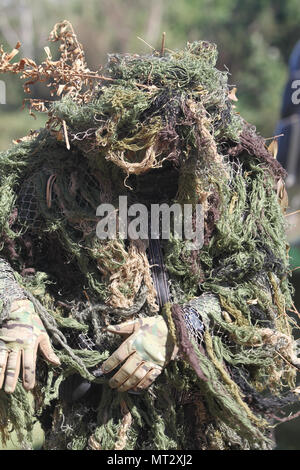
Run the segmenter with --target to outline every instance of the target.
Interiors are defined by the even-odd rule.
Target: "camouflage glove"
[[[127,322],[114,326],[111,325],[107,327],[107,331],[117,334],[129,336],[122,344],[102,365],[101,369],[104,374],[110,372],[126,360],[126,361],[114,376],[110,379],[109,383],[112,388],[116,388],[121,392],[129,390],[138,392],[150,386],[170,360],[174,358],[177,350],[169,333],[167,325],[163,317],[149,317]]]
[[[20,371],[21,361],[22,358],[23,378],[23,385],[26,390],[32,389],[35,384],[35,373],[37,352],[38,346],[45,357],[51,364],[59,365],[60,361],[52,349],[48,335],[31,301],[26,300],[17,300],[12,303],[8,319],[4,321],[0,330],[0,389],[1,389],[5,378],[4,392],[10,393],[14,392]]]

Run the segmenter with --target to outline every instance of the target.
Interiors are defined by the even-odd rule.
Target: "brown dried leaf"
[[[45,46],[44,49],[46,53],[48,60],[52,61],[50,60],[52,60],[52,55],[49,47],[47,46]]]
[[[275,159],[277,158],[278,150],[278,140],[276,139],[274,139],[268,147],[268,151],[272,154]]]
[[[231,89],[228,95],[229,99],[236,102],[238,101],[238,98],[236,96],[237,88],[235,87],[232,89]]]
[[[11,63],[12,58],[17,54],[21,45],[19,41],[11,53],[5,53],[1,45],[0,48],[0,73],[11,73],[19,75],[20,79],[26,80],[23,86],[25,93],[31,94],[31,86],[37,83],[45,83],[46,87],[50,88],[50,95],[59,97],[69,95],[75,101],[81,103],[86,103],[91,99],[93,88],[94,80],[113,80],[113,79],[101,76],[99,71],[92,71],[88,68],[85,59],[85,55],[82,46],[78,41],[72,26],[67,20],[56,24],[50,34],[49,40],[53,42],[57,41],[61,42],[59,49],[61,53],[58,61],[52,61],[52,56],[49,46],[44,48],[47,58],[45,61],[38,65],[32,59],[26,58],[22,58],[19,62]],[[30,105],[29,110],[30,114],[34,116],[33,110],[48,113],[49,119],[45,126],[51,130],[61,123],[51,113],[44,104],[46,100],[30,100]]]

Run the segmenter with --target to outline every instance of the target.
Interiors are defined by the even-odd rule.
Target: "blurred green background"
[[[287,61],[293,46],[300,36],[300,5],[298,0],[209,0],[28,0],[0,0],[0,41],[7,50],[14,47],[19,39],[22,43],[21,54],[39,61],[45,57],[44,49],[50,31],[55,23],[63,19],[71,21],[85,49],[89,66],[94,69],[105,63],[107,52],[127,52],[148,53],[152,50],[136,37],[140,37],[152,46],[159,48],[162,32],[166,31],[166,48],[175,49],[184,46],[185,42],[200,39],[205,39],[215,42],[219,49],[219,69],[229,68],[230,74],[230,83],[238,87],[238,109],[247,120],[256,125],[260,133],[267,137],[272,137],[279,111],[282,90],[287,74]],[[0,149],[6,148],[11,140],[17,136],[22,136],[31,127],[38,127],[43,121],[42,117],[36,123],[24,112],[19,112],[23,97],[21,85],[16,77],[6,77],[7,105],[0,105]],[[41,89],[36,87],[32,94],[41,93]]]
[[[72,23],[85,50],[89,68],[94,69],[105,63],[107,53],[118,52],[150,53],[151,49],[139,37],[155,48],[160,48],[162,32],[166,31],[166,47],[172,50],[183,47],[186,42],[201,39],[209,40],[217,44],[219,51],[219,69],[230,71],[229,82],[237,87],[237,110],[249,121],[257,127],[258,132],[267,137],[272,137],[279,115],[283,89],[287,76],[287,66],[289,55],[294,45],[300,38],[300,0],[108,0],[0,0],[0,42],[8,52],[20,40],[22,44],[19,55],[32,58],[38,62],[44,60],[48,35],[55,23],[67,18]],[[0,150],[7,148],[12,140],[24,136],[29,130],[44,126],[45,115],[37,115],[36,121],[21,107],[24,96],[21,82],[18,77],[0,76],[6,85],[6,105],[0,104]],[[291,423],[285,423],[276,430],[279,449],[300,449],[300,418]],[[31,96],[47,97],[47,89],[38,85],[33,88]],[[55,58],[55,48],[51,43],[50,48]]]

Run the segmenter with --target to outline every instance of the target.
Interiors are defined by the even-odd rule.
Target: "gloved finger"
[[[102,370],[104,374],[109,372],[114,369],[120,364],[125,361],[128,357],[129,356],[135,352],[135,351],[132,347],[132,346],[128,340],[125,340],[117,350],[105,361],[103,363],[101,366],[101,370]]]
[[[5,343],[9,343],[15,340],[13,336],[0,335],[0,341]],[[7,328],[3,327],[2,326],[2,331],[5,330],[7,330]]]
[[[26,390],[31,390],[35,385],[35,378],[36,362],[37,346],[35,349],[31,348],[27,348],[27,349],[22,351],[23,376],[23,385]]]
[[[152,384],[161,373],[161,369],[155,368],[154,368],[150,370],[146,375],[132,390],[136,392],[139,392],[146,389],[147,388]]]
[[[137,328],[138,324],[136,320],[133,320],[125,322],[115,325],[107,325],[106,330],[112,333],[122,335],[129,335],[136,331],[136,326]]]
[[[20,371],[21,355],[21,350],[17,350],[19,351],[13,351],[9,353],[7,364],[6,372],[5,377],[6,375],[4,390],[7,393],[12,393],[14,392],[19,375]]]
[[[146,364],[148,363],[143,362],[134,372],[118,389],[119,392],[124,392],[132,389],[137,386],[150,370],[151,370],[152,366],[148,365]]]
[[[34,313],[34,306],[31,301],[30,301],[27,299],[23,299],[21,300],[17,300],[12,302],[10,309],[10,313],[12,313],[18,310],[24,311],[24,310],[29,312],[30,313]]]
[[[38,344],[40,349],[46,360],[47,360],[54,365],[60,365],[61,363],[58,357],[55,353],[51,345],[49,337],[45,334],[46,335],[41,335],[41,336],[38,341]]]
[[[136,353],[133,353],[122,366],[118,372],[110,379],[109,384],[112,388],[117,388],[125,382],[129,377],[135,373],[135,372],[141,364],[141,360],[137,355]]]
[[[8,351],[3,344],[0,347],[0,388],[1,389],[3,384],[7,362],[8,356]]]

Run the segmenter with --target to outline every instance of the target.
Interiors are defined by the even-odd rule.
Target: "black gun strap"
[[[153,281],[157,294],[157,301],[160,308],[168,302],[169,302],[170,296],[167,272],[164,263],[161,245],[159,239],[151,239],[150,237],[149,241],[148,254],[148,258],[151,268],[152,277]]]

